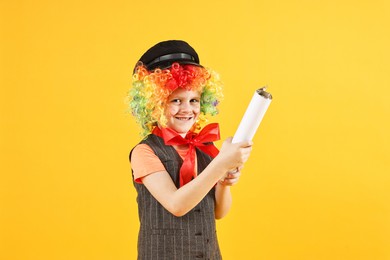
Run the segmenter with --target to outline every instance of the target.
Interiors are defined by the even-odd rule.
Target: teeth
[[[186,118],[182,117],[175,117],[179,120],[186,121],[188,121],[192,119],[190,116],[190,118],[184,117]]]

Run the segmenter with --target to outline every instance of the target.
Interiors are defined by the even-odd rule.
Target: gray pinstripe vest
[[[185,215],[181,217],[176,217],[166,210],[150,193],[144,185],[133,182],[138,194],[137,199],[138,205],[139,219],[141,224],[138,239],[138,259],[142,260],[157,259],[155,260],[192,259],[222,259],[221,256],[217,239],[215,225],[215,215],[214,211],[215,205],[215,189],[213,188],[198,205]],[[160,159],[176,186],[179,187],[179,172],[183,161],[172,146],[166,146],[162,138],[154,135],[150,135],[140,143],[148,144],[154,152]],[[197,149],[198,174],[200,174],[213,158]]]

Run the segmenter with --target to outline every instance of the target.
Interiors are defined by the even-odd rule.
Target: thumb
[[[243,141],[239,143],[239,146],[242,147],[250,147],[254,144],[253,143],[252,141]]]

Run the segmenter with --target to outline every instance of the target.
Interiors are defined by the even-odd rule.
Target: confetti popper
[[[233,138],[232,143],[237,143],[243,141],[251,141],[253,138],[267,110],[272,100],[272,95],[266,91],[266,87],[262,87],[264,88],[257,89],[254,94],[250,103],[246,110],[246,111],[241,121]]]

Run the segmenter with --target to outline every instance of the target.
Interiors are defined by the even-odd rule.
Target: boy
[[[189,44],[183,41],[172,40],[158,43],[147,51],[141,58],[134,71],[133,80],[133,87],[130,93],[130,106],[134,116],[143,129],[144,138],[130,153],[134,184],[138,194],[137,198],[140,224],[138,243],[138,259],[191,259],[196,258],[221,259],[215,228],[215,220],[226,215],[231,205],[230,186],[236,183],[240,175],[239,171],[233,174],[228,171],[241,168],[248,158],[251,150],[252,142],[231,143],[231,137],[224,142],[219,153],[212,142],[219,139],[218,124],[210,124],[199,131],[207,116],[217,114],[217,106],[222,96],[222,86],[217,73],[200,65],[197,53]]]

